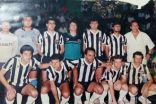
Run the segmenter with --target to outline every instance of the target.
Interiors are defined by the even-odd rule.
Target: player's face
[[[121,30],[121,26],[119,24],[115,24],[117,25],[114,25],[113,30],[115,32],[120,32]]]
[[[27,63],[31,60],[32,56],[32,55],[31,51],[24,51],[21,55],[20,53],[22,61]]]
[[[1,26],[3,32],[9,32],[10,28],[10,24],[7,22],[3,22]]]
[[[96,21],[91,21],[90,26],[92,30],[94,30],[98,29],[98,22]]]
[[[46,25],[48,30],[54,30],[56,26],[55,21],[51,20],[50,19]]]
[[[114,62],[114,66],[116,69],[120,69],[122,65],[122,60],[120,59],[115,59]]]
[[[76,31],[77,29],[77,24],[73,22],[71,22],[69,28],[70,31]]]
[[[23,19],[23,23],[24,27],[31,27],[32,25],[32,18],[30,17],[24,17]]]
[[[61,62],[60,61],[56,59],[57,60],[53,60],[51,61],[52,65],[53,68],[58,71],[62,69],[60,68],[61,66]]]
[[[95,58],[95,53],[92,51],[88,51],[86,55],[85,54],[85,58],[88,63],[92,63]]]
[[[139,30],[139,26],[137,22],[133,22],[131,26],[131,30],[134,32],[138,32]]]
[[[142,56],[138,55],[134,55],[136,56],[132,59],[134,59],[134,64],[141,64],[143,59],[142,60]]]

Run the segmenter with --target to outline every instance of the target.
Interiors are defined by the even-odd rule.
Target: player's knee
[[[105,84],[104,86],[103,84],[104,91],[108,91],[109,89],[109,85]]]
[[[128,90],[128,85],[127,84],[123,84],[122,87],[123,90]]]
[[[38,94],[37,90],[32,90],[30,96],[34,98],[37,98]]]
[[[13,101],[15,98],[15,94],[10,94],[10,95],[6,97],[8,101]]]
[[[95,87],[95,92],[99,94],[102,94],[104,90],[102,86],[98,85]]]
[[[134,86],[130,88],[129,91],[131,93],[134,95],[136,95],[138,91],[138,89]]]
[[[83,90],[83,89],[79,87],[75,87],[74,92],[77,96],[80,96],[82,94]]]
[[[62,91],[62,96],[67,99],[68,97],[69,99],[70,93],[69,91],[64,91],[63,93]]]
[[[46,87],[42,87],[41,89],[41,93],[44,94],[48,93],[48,88]]]

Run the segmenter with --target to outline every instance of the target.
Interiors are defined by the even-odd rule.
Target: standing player
[[[124,57],[125,57],[126,51],[126,39],[123,35],[122,36],[120,32],[121,30],[121,26],[119,22],[115,22],[113,25],[112,30],[113,28],[113,33],[107,37],[106,48],[106,54],[109,60],[110,58],[111,60],[111,57],[118,55],[120,55]]]
[[[101,66],[101,62],[99,60],[95,59],[95,50],[92,48],[86,48],[85,50],[85,54],[84,58],[79,58],[81,59],[73,61],[70,63],[76,64],[77,68],[76,67],[73,71],[74,77],[73,81],[74,79],[74,91],[75,103],[73,104],[82,104],[81,97],[84,91],[85,91],[86,97],[86,99],[85,104],[93,104],[94,100],[97,98],[99,98],[103,91],[103,89],[101,85],[96,82],[97,81],[95,75],[95,74],[97,70],[102,70],[98,67]],[[94,93],[93,94],[90,99],[90,93]]]
[[[59,33],[55,31],[56,24],[55,23],[55,19],[53,18],[48,18],[46,23],[47,31],[45,31],[43,35],[44,36],[40,35],[39,40],[40,53],[42,57],[41,63],[49,63],[50,61],[50,57],[54,54],[58,54],[62,55],[64,52],[64,45],[63,36],[59,34]],[[42,80],[45,81],[46,79],[46,74],[44,70],[42,72]]]
[[[38,54],[38,47],[37,42],[38,44],[38,38],[40,34],[39,30],[36,30],[38,29],[32,27],[32,25],[33,21],[31,16],[24,16],[22,22],[23,26],[15,31],[15,35],[17,36],[19,44],[18,45],[18,52],[19,52],[21,47],[24,45],[29,45],[33,47],[34,51],[34,55]]]
[[[98,27],[99,24],[97,19],[96,18],[92,18],[90,21],[90,29],[86,30],[83,35],[83,50],[85,50],[87,48],[94,48],[96,53],[95,52],[96,57],[100,57],[104,55],[105,46],[106,42],[106,35],[99,30]]]
[[[143,64],[142,65],[142,61],[144,57],[142,53],[138,51],[133,54],[133,62],[131,62],[129,63],[127,69],[128,75],[127,82],[128,80],[129,89],[128,87],[130,98],[131,98],[130,100],[130,104],[136,104],[135,96],[138,94],[139,94],[139,98],[138,98],[141,103],[144,104],[149,104],[152,102],[147,99],[148,93],[150,91],[156,91],[156,84],[153,84],[153,79],[151,75],[147,66]]]
[[[113,57],[112,56],[113,62],[111,69],[109,69],[107,68],[104,73],[102,78],[102,82],[101,82],[104,88],[104,91],[101,97],[100,98],[100,104],[107,104],[104,101],[105,96],[106,98],[108,87],[109,89],[109,94],[108,99],[109,97],[108,102],[111,104],[117,104],[117,102],[115,96],[114,90],[119,91],[119,96],[118,103],[121,104],[127,104],[128,102],[126,98],[126,95],[128,91],[128,87],[126,83],[127,83],[126,76],[126,71],[124,67],[125,67],[127,66],[123,65],[123,60],[122,56],[118,55],[117,55]]]
[[[38,45],[38,38],[40,34],[39,30],[36,30],[38,29],[32,27],[33,21],[31,16],[25,16],[24,18],[23,16],[22,22],[23,26],[15,31],[15,35],[17,36],[18,40],[18,55],[20,51],[20,48],[24,45],[28,45],[32,46],[34,50],[33,57],[34,57],[39,61],[38,51],[39,50]],[[30,75],[30,79],[31,79],[34,86],[37,86],[37,72],[35,71],[31,71]]]
[[[3,64],[9,60],[10,58],[15,56],[17,52],[18,44],[18,40],[16,36],[10,32],[10,27],[11,29],[10,23],[8,21],[4,21],[1,23],[1,27],[2,31],[0,33],[0,50],[1,48],[0,55],[0,69],[1,69]],[[0,92],[1,94],[0,96],[0,100],[1,98],[0,102],[4,102],[4,98],[5,97],[1,97],[1,95],[5,95],[3,94],[4,92],[3,88],[4,90],[4,88],[1,84],[0,82],[0,90],[1,88]],[[3,101],[1,101],[2,99]]]
[[[51,58],[51,66],[46,70],[47,74],[47,78],[48,80],[43,82],[43,84],[41,90],[41,96],[42,104],[50,104],[49,101],[48,92],[51,91],[52,91],[53,95],[55,99],[55,104],[67,104],[69,100],[70,96],[70,91],[68,82],[67,77],[68,79],[68,74],[69,70],[68,67],[70,63],[67,61],[62,62],[59,54],[53,54]],[[60,93],[62,97],[60,99]],[[72,68],[75,66],[71,65],[73,66]]]
[[[147,62],[148,59],[149,61],[150,56],[155,45],[154,44],[150,38],[147,34],[139,30],[139,23],[135,20],[131,22],[131,27],[130,25],[131,31],[125,34],[125,36],[127,39],[127,61],[129,62],[133,61],[133,53],[137,51],[138,51],[142,52],[144,56],[143,61],[144,64],[148,63]],[[148,47],[148,52],[146,52],[146,47]]]
[[[32,58],[33,51],[34,51],[32,47],[28,45],[24,45],[20,50],[20,56],[15,57],[11,58],[8,62],[5,63],[0,71],[0,79],[1,83],[5,86],[6,90],[6,103],[9,104],[13,104],[14,101],[17,93],[21,93],[23,95],[27,95],[29,96],[26,104],[32,104],[36,99],[38,95],[38,93],[36,89],[30,84],[29,85],[28,75],[31,70],[36,70],[36,69],[39,64],[34,58]],[[7,72],[10,72],[9,78],[7,81],[4,76]]]

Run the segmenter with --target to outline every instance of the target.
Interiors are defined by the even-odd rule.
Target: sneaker
[[[137,99],[143,104],[147,104],[147,98],[146,98],[142,96],[141,96]]]
[[[147,98],[146,97],[147,103],[148,104],[152,104],[152,102]]]
[[[125,103],[121,100],[117,102],[119,103],[117,104],[123,104]]]

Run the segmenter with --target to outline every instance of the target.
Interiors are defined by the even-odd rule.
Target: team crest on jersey
[[[66,38],[66,41],[69,41],[69,38]]]

